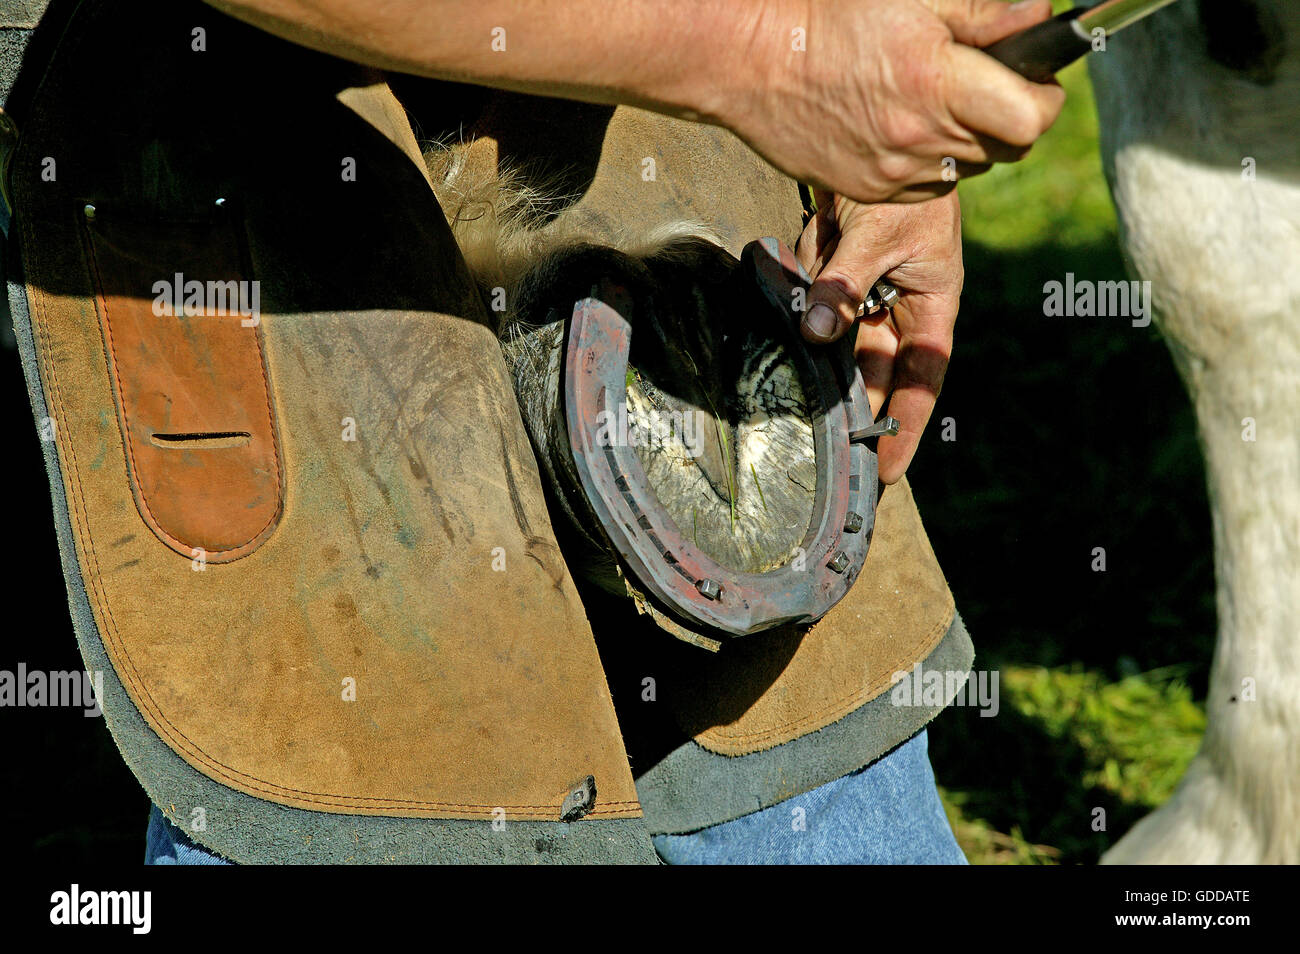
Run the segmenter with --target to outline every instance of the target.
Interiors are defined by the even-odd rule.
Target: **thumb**
[[[945,23],[958,41],[967,45],[982,48],[1044,20],[1051,16],[1051,0],[1020,0],[1009,5],[1001,0],[922,0]]]
[[[802,332],[805,339],[815,343],[825,343],[837,340],[854,325],[858,309],[877,280],[900,263],[894,260],[898,250],[890,247],[885,235],[875,234],[873,229],[857,228],[842,235],[829,260],[818,274],[807,295],[808,308],[802,322]]]

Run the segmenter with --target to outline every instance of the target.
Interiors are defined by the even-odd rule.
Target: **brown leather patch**
[[[133,495],[142,519],[163,542],[181,554],[205,562],[227,562],[252,553],[272,532],[283,510],[282,471],[262,346],[256,289],[243,262],[241,233],[230,212],[217,212],[212,222],[172,223],[135,219],[100,208],[83,222],[105,349],[108,354]]]
[[[467,140],[449,151],[436,149],[425,155],[435,182],[444,178],[451,162],[508,172],[516,185],[567,198],[553,203],[537,231],[617,246],[631,235],[648,235],[658,228],[689,222],[704,224],[735,256],[753,238],[771,234],[792,246],[799,235],[801,206],[797,184],[764,161],[734,134],[723,128],[685,121],[629,106],[609,107],[495,91]]]

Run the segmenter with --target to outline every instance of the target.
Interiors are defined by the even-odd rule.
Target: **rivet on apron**
[[[561,821],[568,822],[576,821],[590,813],[594,806],[597,792],[594,776],[588,775],[574,786],[561,805]]]

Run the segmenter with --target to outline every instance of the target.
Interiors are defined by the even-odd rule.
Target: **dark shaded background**
[[[1198,700],[1205,699],[1216,625],[1211,526],[1194,415],[1155,326],[1133,329],[1126,319],[1049,320],[1042,317],[1042,283],[1062,279],[1067,266],[1081,276],[1123,276],[1123,267],[1113,243],[1090,248],[1041,246],[1020,255],[967,244],[968,278],[953,363],[922,447],[909,474],[927,530],[976,644],[978,670],[1013,664],[1052,667],[1081,664],[1112,680],[1173,666]],[[1018,828],[1029,841],[1058,847],[1061,861],[1090,862],[1150,809],[1083,782],[1084,753],[1003,702],[998,718],[980,718],[974,709],[951,708],[931,726],[931,758],[942,785],[969,793],[964,808],[1004,833]],[[1108,833],[1094,834],[1087,825],[1093,806],[1107,809]],[[938,422],[949,415],[956,421],[957,441],[942,442]],[[1093,547],[1106,548],[1107,572],[1092,571]]]

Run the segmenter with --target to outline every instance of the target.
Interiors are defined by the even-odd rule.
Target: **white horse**
[[[1291,0],[1184,0],[1111,40],[1107,51],[1092,54],[1090,65],[1101,117],[1103,158],[1120,219],[1122,246],[1133,270],[1152,283],[1156,318],[1195,406],[1206,464],[1214,532],[1219,628],[1210,681],[1207,730],[1200,750],[1170,801],[1143,820],[1102,859],[1110,863],[1300,863],[1300,269],[1300,5]]]

